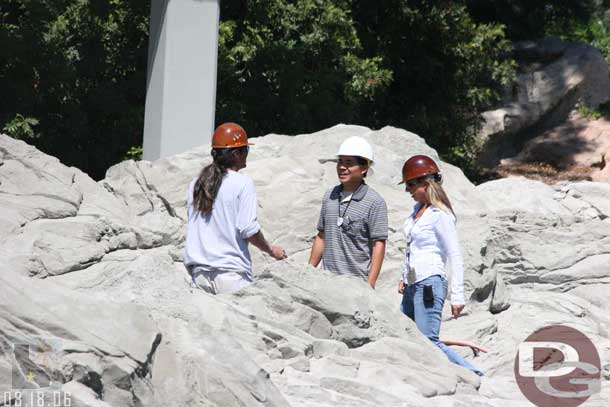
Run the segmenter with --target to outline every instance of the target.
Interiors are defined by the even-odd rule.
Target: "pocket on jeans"
[[[424,305],[426,308],[430,308],[434,306],[435,296],[438,294],[433,291],[435,291],[433,285],[424,285],[423,296],[423,301]]]

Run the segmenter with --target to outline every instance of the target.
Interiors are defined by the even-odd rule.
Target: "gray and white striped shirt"
[[[360,278],[367,279],[370,268],[373,241],[388,239],[388,224],[387,207],[384,199],[375,191],[366,184],[362,184],[352,195],[351,198],[342,199],[341,194],[342,189],[341,185],[335,186],[324,194],[317,230],[324,232],[323,268],[327,270]],[[338,219],[341,215],[343,219],[342,225],[338,225]]]

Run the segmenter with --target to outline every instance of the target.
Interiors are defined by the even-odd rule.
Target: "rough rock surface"
[[[464,406],[530,406],[515,384],[513,364],[518,344],[536,329],[552,323],[563,323],[579,329],[594,341],[604,365],[610,362],[610,321],[607,294],[610,282],[610,185],[590,182],[567,183],[551,186],[517,177],[473,186],[456,167],[442,163],[446,187],[456,209],[466,269],[466,290],[470,300],[464,315],[456,321],[445,315],[441,337],[471,340],[491,348],[491,352],[474,358],[468,349],[458,349],[488,374],[482,379],[448,361],[398,309],[400,298],[396,291],[404,243],[400,226],[414,203],[397,184],[402,163],[410,154],[423,153],[438,157],[418,135],[390,127],[375,132],[363,127],[341,125],[313,134],[291,137],[272,134],[258,139],[244,171],[254,179],[259,197],[259,217],[268,238],[288,249],[289,259],[278,263],[252,249],[257,281],[253,286],[232,295],[211,296],[190,288],[181,260],[184,231],[186,186],[210,159],[206,147],[154,162],[124,162],[110,169],[106,178],[97,184],[77,169],[69,168],[21,142],[0,135],[0,274],[3,293],[0,297],[0,383],[7,392],[15,375],[23,382],[28,371],[39,369],[27,385],[35,389],[46,376],[72,395],[73,405],[86,406]],[[371,140],[378,160],[369,183],[387,199],[391,227],[387,253],[377,290],[371,290],[364,282],[305,267],[323,192],[337,182],[334,164],[327,161],[346,137],[357,134]],[[608,405],[610,390],[605,380],[601,393],[589,400],[587,405]],[[30,343],[30,362],[13,354],[12,344]]]
[[[516,173],[521,167],[543,163],[548,167],[548,171],[542,168],[543,173],[537,172],[528,174],[528,178],[538,178],[542,180],[554,182],[558,180],[589,180],[601,182],[610,182],[610,166],[608,162],[610,158],[610,121],[603,118],[592,120],[586,118],[574,111],[567,120],[560,125],[548,130],[526,142],[521,151],[514,157],[502,159],[495,170],[499,172]]]
[[[503,158],[515,156],[526,141],[546,130],[562,123],[578,104],[594,108],[610,99],[610,78],[608,65],[600,51],[589,45],[564,42],[556,39],[544,39],[537,41],[528,41],[515,44],[514,54],[521,70],[502,107],[483,113],[483,125],[479,135],[481,149],[479,160],[485,167],[494,167]]]

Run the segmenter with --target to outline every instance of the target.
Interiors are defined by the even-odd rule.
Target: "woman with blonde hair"
[[[463,289],[463,262],[456,229],[456,217],[449,199],[442,186],[442,177],[438,166],[429,156],[417,155],[408,159],[403,166],[401,183],[405,183],[406,189],[416,202],[415,208],[405,222],[404,229],[406,240],[406,252],[403,264],[402,277],[399,283],[399,293],[403,294],[401,311],[414,321],[421,332],[445,353],[452,362],[468,369],[481,376],[482,372],[473,366],[439,339],[441,316],[449,285],[444,270],[448,261],[451,268],[451,310],[454,318],[458,318],[465,305]]]

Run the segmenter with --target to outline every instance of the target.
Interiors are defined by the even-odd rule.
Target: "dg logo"
[[[541,407],[572,407],[579,406],[593,395],[599,393],[601,389],[601,364],[599,355],[594,345],[588,337],[581,332],[571,327],[560,325],[552,325],[540,329],[533,333],[520,345],[514,364],[514,372],[518,386],[526,398],[535,405]]]

